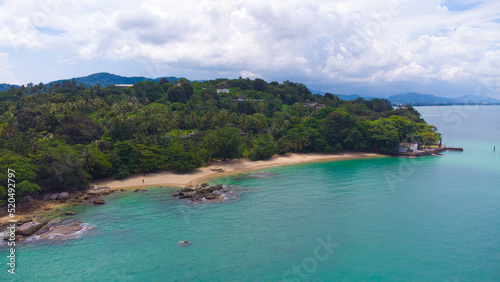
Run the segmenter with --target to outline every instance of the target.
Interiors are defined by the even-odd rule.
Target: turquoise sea
[[[404,158],[383,158],[315,163],[265,169],[270,174],[265,178],[253,178],[243,175],[241,180],[222,178],[211,182],[241,186],[241,198],[227,203],[188,205],[171,197],[172,188],[151,189],[148,193],[127,192],[109,196],[104,206],[71,208],[79,214],[75,218],[89,223],[94,228],[80,238],[63,242],[29,242],[17,248],[17,275],[7,273],[7,248],[1,247],[0,280],[29,281],[200,281],[298,281],[500,281],[500,106],[456,106],[452,107],[417,107],[428,123],[436,125],[443,134],[445,146],[462,146],[465,152],[445,152],[442,157]],[[190,240],[190,246],[178,246],[180,240]]]

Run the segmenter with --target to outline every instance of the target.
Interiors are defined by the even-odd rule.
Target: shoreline
[[[135,174],[121,180],[109,178],[96,181],[91,184],[96,187],[107,186],[114,190],[133,190],[138,188],[163,187],[180,187],[190,185],[197,185],[215,178],[223,177],[273,167],[318,162],[334,161],[389,157],[386,155],[375,153],[347,152],[331,154],[311,153],[307,154],[301,153],[291,153],[284,155],[276,155],[267,160],[252,161],[248,159],[239,159],[215,162],[206,167],[199,168],[189,173],[176,173],[169,171],[162,171],[154,173],[139,174]],[[74,201],[70,200],[64,203],[53,201],[47,201],[41,206],[31,211],[23,213],[22,212],[16,213],[15,219],[19,220],[22,218],[44,215],[45,216],[49,215],[57,209],[64,208],[71,205],[78,204]],[[0,217],[0,225],[4,223],[10,217]],[[224,171],[212,171],[221,169]],[[144,178],[144,184],[141,182]]]
[[[213,163],[206,167],[199,168],[192,172],[186,173],[176,173],[168,171],[164,171],[153,173],[131,175],[124,180],[104,179],[94,182],[94,186],[107,186],[113,189],[120,189],[129,190],[138,188],[159,187],[177,187],[200,184],[214,178],[234,175],[251,171],[274,167],[307,163],[326,161],[360,159],[387,157],[387,155],[372,153],[348,152],[350,153],[325,154],[315,153],[306,154],[294,153],[290,153],[286,155],[276,155],[267,160],[251,161],[247,159],[238,159]],[[212,171],[220,169],[224,172]],[[144,184],[141,182],[144,178]]]

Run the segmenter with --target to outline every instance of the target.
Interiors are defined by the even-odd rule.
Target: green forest
[[[424,145],[433,145],[441,139],[434,126],[427,124],[411,106],[393,108],[388,100],[382,99],[344,101],[332,94],[312,94],[304,84],[287,81],[281,83],[239,78],[235,79],[219,79],[200,82],[183,79],[171,82],[166,79],[139,82],[130,87],[122,88],[112,85],[108,87],[95,86],[87,87],[70,80],[47,85],[32,84],[0,92],[0,199],[6,199],[8,191],[8,168],[15,170],[16,194],[17,199],[47,191],[68,191],[89,186],[91,180],[105,177],[124,178],[133,173],[145,173],[168,169],[179,172],[185,172],[207,165],[210,161],[247,157],[253,160],[267,159],[276,154],[317,152],[366,151],[394,154],[400,142],[417,142]],[[226,89],[220,93],[216,89]]]

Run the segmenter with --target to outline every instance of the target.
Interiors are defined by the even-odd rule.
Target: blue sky
[[[81,2],[60,0],[28,1],[2,0],[0,4],[0,83],[13,83],[20,84],[44,82],[87,75],[97,72],[107,72],[128,76],[160,77],[165,76],[181,76],[193,79],[235,78],[239,77],[262,78],[268,81],[288,80],[305,83],[311,89],[325,92],[384,96],[407,92],[418,92],[452,97],[468,94],[480,94],[500,99],[500,1],[372,0],[301,1],[295,0],[262,1],[223,0],[181,1],[137,0],[105,1],[89,0]]]

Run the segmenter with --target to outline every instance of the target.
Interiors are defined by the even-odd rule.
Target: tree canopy
[[[104,177],[124,178],[133,173],[142,173],[168,169],[181,172],[193,170],[215,159],[229,159],[247,157],[253,160],[265,159],[288,152],[335,152],[345,150],[371,151],[393,153],[400,142],[418,142],[428,146],[441,140],[436,128],[426,123],[410,105],[393,109],[389,101],[382,99],[344,101],[334,94],[312,94],[304,84],[287,81],[281,83],[239,78],[235,79],[219,79],[201,82],[191,82],[185,79],[173,82],[166,80],[141,82],[126,88],[77,85],[74,81],[66,81],[49,86],[31,84],[27,86],[0,92],[0,198],[5,197],[7,168],[15,169],[19,197],[40,192],[68,190],[86,186],[94,179]],[[217,89],[223,87],[230,92],[217,94]]]

